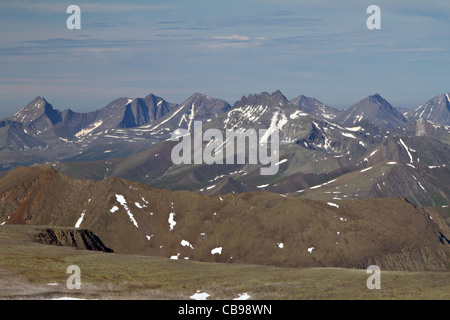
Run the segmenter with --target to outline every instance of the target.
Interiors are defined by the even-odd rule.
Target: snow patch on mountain
[[[78,220],[75,225],[75,228],[79,228],[82,222],[85,215],[85,211],[87,210],[84,210],[81,214],[80,218]]]
[[[74,135],[78,138],[85,136],[89,134],[94,130],[100,126],[104,122],[101,120],[98,121],[90,125],[86,128],[81,130],[77,133]]]
[[[284,112],[275,111],[272,116],[271,123],[268,129],[264,135],[260,138],[260,143],[262,143],[267,142],[268,137],[276,130],[281,130],[284,125],[288,122],[288,120]]]
[[[353,138],[351,139],[356,139],[356,138],[353,134],[344,132],[341,132],[342,135],[346,137]]]
[[[171,204],[171,213],[170,211],[168,220],[169,224],[169,230],[172,231],[177,222],[174,219],[175,214],[173,205],[173,201]]]
[[[408,147],[406,145],[400,137],[399,142],[399,143],[404,147],[407,152],[410,159],[410,163],[413,163],[413,158],[410,152]]]
[[[182,246],[186,246],[192,248],[190,249],[194,249],[194,248],[188,241],[184,240],[182,240],[181,243]]]
[[[127,205],[127,203],[123,195],[116,194],[116,199],[123,207],[126,211],[131,221],[135,226],[137,229],[138,227],[138,225],[133,215],[129,209]]]

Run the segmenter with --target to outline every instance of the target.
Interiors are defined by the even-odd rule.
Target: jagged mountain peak
[[[51,104],[49,104],[42,96],[38,96],[30,102],[23,108],[11,117],[8,119],[15,121],[21,122],[21,123],[33,121],[38,117],[47,112],[50,113],[54,110]]]
[[[45,100],[45,98],[38,96],[15,114],[11,117],[7,119],[10,120],[22,123],[24,127],[28,127],[35,133],[40,133],[44,132],[53,126],[62,121],[61,112],[53,108],[53,106]]]
[[[272,93],[269,93],[265,91],[259,94],[251,94],[247,96],[244,96],[238,101],[234,104],[233,109],[251,105],[255,106],[257,105],[261,105],[265,107],[274,107],[291,106],[291,105],[287,98],[282,94],[280,90],[278,90]]]

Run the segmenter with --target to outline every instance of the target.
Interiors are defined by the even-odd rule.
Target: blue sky
[[[196,91],[233,103],[244,95],[281,90],[289,100],[301,94],[316,98],[330,106],[344,108],[371,94],[379,93],[394,105],[401,107],[415,107],[438,94],[450,92],[450,0],[417,1],[316,0],[312,1],[267,0],[89,1],[15,1],[1,0],[0,5],[0,118],[11,115],[37,96],[43,96],[59,110],[70,108],[76,111],[89,111],[99,109],[117,97],[144,97],[151,92],[171,102],[180,103]],[[68,30],[66,7],[76,3],[81,9],[81,30]],[[381,8],[381,30],[367,30],[367,6],[375,4]]]

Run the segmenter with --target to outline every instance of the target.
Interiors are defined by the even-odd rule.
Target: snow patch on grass
[[[208,293],[204,292],[203,293],[198,290],[194,295],[190,296],[190,299],[195,300],[206,300],[210,295]]]

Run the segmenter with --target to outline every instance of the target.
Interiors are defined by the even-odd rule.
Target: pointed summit
[[[54,125],[62,121],[61,112],[53,108],[53,106],[46,101],[45,98],[38,96],[32,101],[19,111],[8,119],[19,122],[27,126],[32,123],[34,123],[33,126],[36,125],[37,130],[45,129],[41,126],[47,127],[49,125]]]
[[[380,127],[387,128],[391,128],[405,126],[408,122],[406,118],[400,113],[398,109],[393,106],[386,100],[377,93],[373,95],[369,96],[353,105],[353,106],[343,112],[337,119],[338,122],[344,126],[349,127],[356,126],[364,120],[366,120]]]
[[[410,120],[414,121],[420,119],[427,120],[439,124],[450,126],[450,93],[439,95],[429,100],[422,105],[413,110],[406,113],[406,115]]]
[[[37,97],[16,113],[11,117],[8,119],[15,121],[23,123],[25,122],[29,122],[41,115],[45,112],[45,107],[47,103],[47,102],[43,97],[37,96]]]

